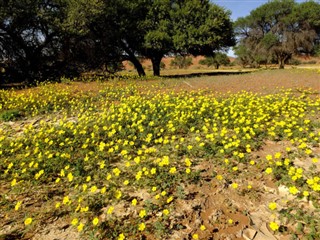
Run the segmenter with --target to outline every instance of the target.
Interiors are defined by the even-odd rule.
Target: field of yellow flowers
[[[320,98],[310,90],[297,91],[290,89],[267,95],[242,91],[235,94],[224,95],[207,90],[185,91],[168,91],[160,81],[145,87],[132,81],[98,83],[99,91],[75,91],[74,84],[44,84],[34,89],[21,91],[0,90],[0,239],[255,239],[320,239],[320,150],[319,146],[320,130]]]

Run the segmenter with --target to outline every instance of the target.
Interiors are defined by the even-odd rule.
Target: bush
[[[314,60],[310,60],[312,61],[303,62],[302,64],[316,64],[318,62]]]
[[[161,62],[160,65],[160,69],[165,69],[166,66],[164,62]]]
[[[301,63],[301,61],[297,59],[291,59],[289,62],[289,64],[294,65],[300,65]]]
[[[213,65],[217,70],[220,66],[221,65],[227,65],[231,62],[230,61],[227,55],[223,53],[219,53],[219,52],[212,57],[206,57],[206,58],[199,61],[199,64],[203,65],[207,65],[209,67]]]
[[[178,67],[179,69],[186,68],[192,65],[192,58],[190,57],[181,56],[177,56],[172,60],[171,61],[170,66],[174,67]]]

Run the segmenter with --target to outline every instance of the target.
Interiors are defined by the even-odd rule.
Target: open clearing
[[[291,69],[287,70],[269,70],[233,75],[200,75],[196,77],[180,77],[143,80],[126,80],[83,83],[77,82],[45,85],[23,90],[0,91],[0,239],[30,239],[34,240],[75,239],[250,239],[258,240],[281,239],[320,239],[320,233],[320,97],[320,71],[312,69]]]

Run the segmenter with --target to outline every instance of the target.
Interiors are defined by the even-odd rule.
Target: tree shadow
[[[208,76],[233,75],[238,75],[250,73],[253,71],[216,71],[214,72],[208,72],[194,73],[178,74],[162,75],[162,77],[169,78],[188,78],[197,77]]]

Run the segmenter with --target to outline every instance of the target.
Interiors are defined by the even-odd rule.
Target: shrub
[[[170,65],[174,67],[178,67],[179,69],[186,68],[192,65],[192,59],[191,57],[181,56],[177,56],[172,60],[171,61]]]
[[[206,57],[206,58],[199,61],[199,64],[203,65],[207,65],[209,67],[213,65],[217,70],[220,66],[221,65],[227,65],[231,62],[230,61],[227,55],[223,53],[217,53],[212,57]]]

